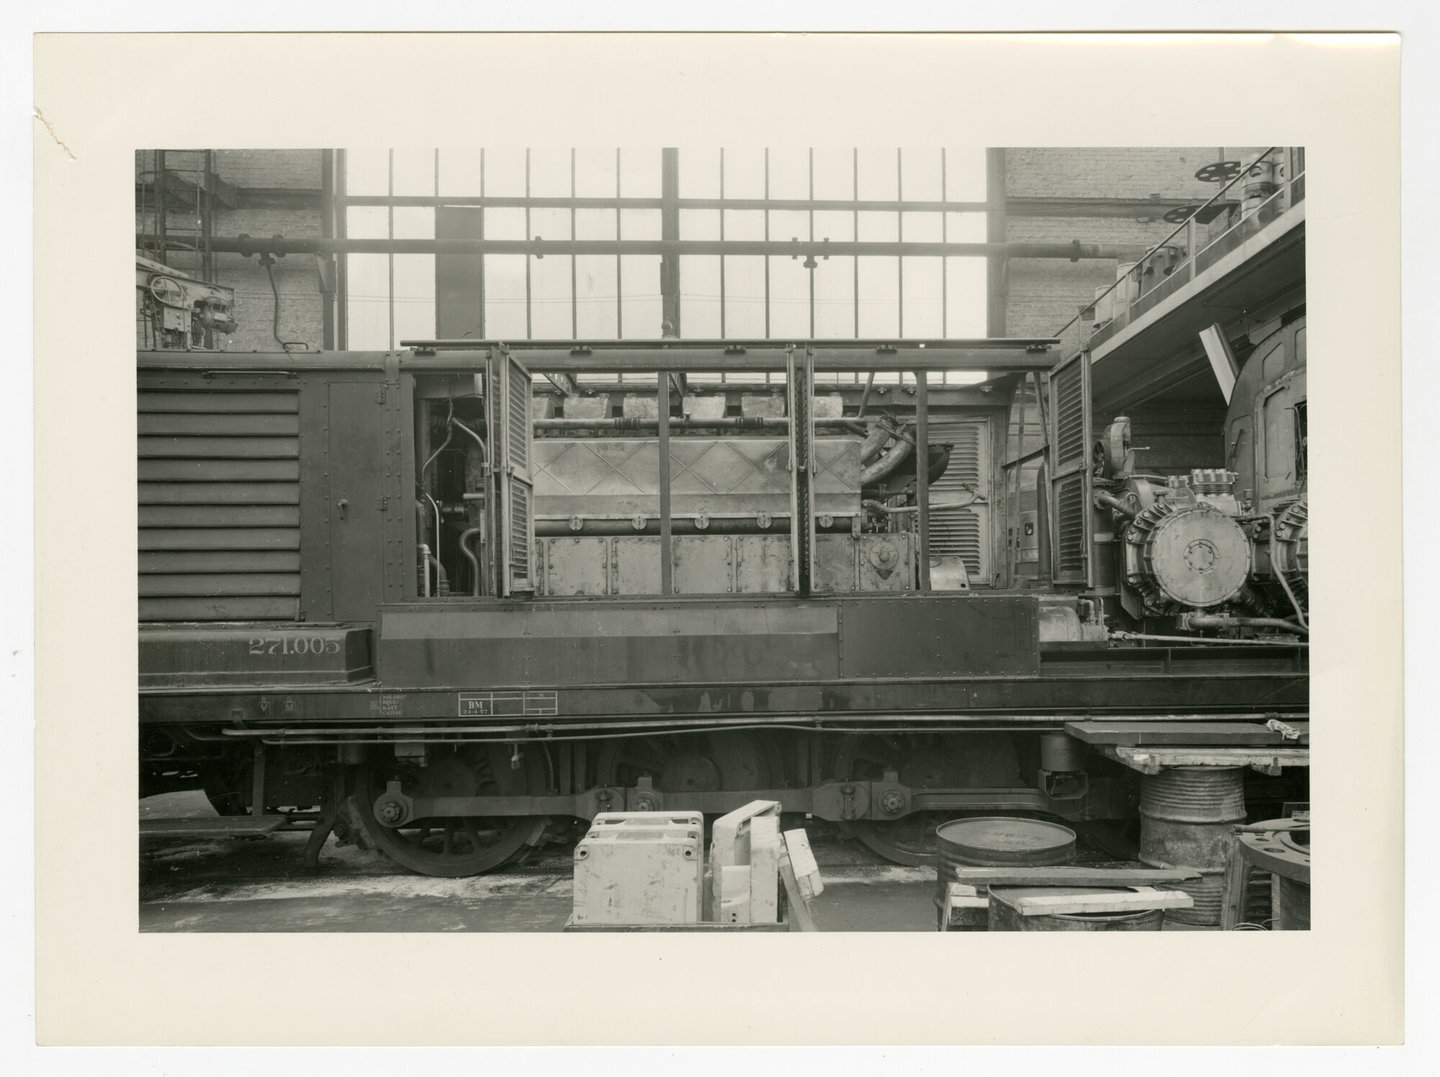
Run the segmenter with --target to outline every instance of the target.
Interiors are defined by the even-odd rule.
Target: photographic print
[[[702,930],[965,931],[1305,930],[1309,925],[1308,540],[1304,148],[1189,148],[140,150],[135,162],[142,931]]]
[[[64,1044],[1189,1044],[1372,1042],[1399,1038],[1402,878],[1395,43],[1391,38],[883,35],[42,35],[36,42],[36,491],[36,1038]]]

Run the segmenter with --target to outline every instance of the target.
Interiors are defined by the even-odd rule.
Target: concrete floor
[[[139,924],[142,932],[395,932],[488,931],[537,932],[561,930],[572,909],[571,845],[546,845],[528,863],[488,875],[463,879],[439,879],[406,873],[375,852],[337,844],[333,836],[322,852],[318,872],[307,872],[301,859],[307,835],[291,832],[266,838],[196,839],[146,839],[141,843]],[[826,889],[815,905],[820,927],[827,931],[935,931],[935,869],[898,867],[884,862],[821,822],[807,828]],[[141,802],[141,819],[213,814],[202,793],[164,794]]]

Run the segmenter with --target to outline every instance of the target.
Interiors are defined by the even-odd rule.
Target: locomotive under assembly
[[[221,816],[170,832],[251,834],[310,827],[314,854],[332,828],[358,822],[368,840],[409,870],[444,876],[491,871],[601,811],[671,809],[720,814],[757,798],[839,824],[876,853],[903,864],[927,861],[936,823],[971,812],[1031,814],[1122,829],[1142,816],[1142,767],[1125,764],[1104,724],[1159,723],[1190,731],[1174,743],[1220,749],[1293,744],[1308,712],[1304,310],[1253,343],[1222,417],[1151,461],[1126,415],[1094,416],[1086,353],[1057,364],[1052,341],[423,341],[403,352],[291,354],[139,353],[141,793],[201,785]],[[1016,522],[991,511],[1015,415],[1042,431],[1034,509]],[[1304,800],[1304,771],[1254,760],[1252,798]],[[985,389],[944,396],[928,374],[984,369]],[[823,379],[837,370],[867,377],[865,393],[841,397]],[[703,381],[718,371],[754,373],[749,389]],[[884,409],[870,390],[886,372],[897,374]],[[1000,572],[1018,549],[1033,571]],[[576,385],[580,373],[616,375],[614,383]],[[1228,774],[1225,797],[1246,795]]]

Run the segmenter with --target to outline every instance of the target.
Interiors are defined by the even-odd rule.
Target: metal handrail
[[[1242,168],[1213,195],[1162,239],[1150,247],[1136,262],[1136,266],[1142,265],[1153,255],[1168,245],[1170,241],[1182,231],[1188,230],[1199,213],[1218,200],[1251,171],[1253,167],[1281,148],[1277,146],[1270,146]],[[1113,291],[1128,277],[1130,273],[1117,277],[1116,281],[1095,297],[1084,309],[1091,309],[1102,299]],[[1082,320],[1082,313],[1078,313],[1052,335],[1059,338],[1072,326]],[[1200,252],[1187,249],[1185,261],[1193,261]]]

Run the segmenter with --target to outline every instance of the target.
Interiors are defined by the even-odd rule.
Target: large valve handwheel
[[[1241,161],[1218,161],[1203,166],[1195,172],[1195,178],[1201,182],[1212,183],[1225,183],[1235,178],[1240,174],[1242,167]]]

